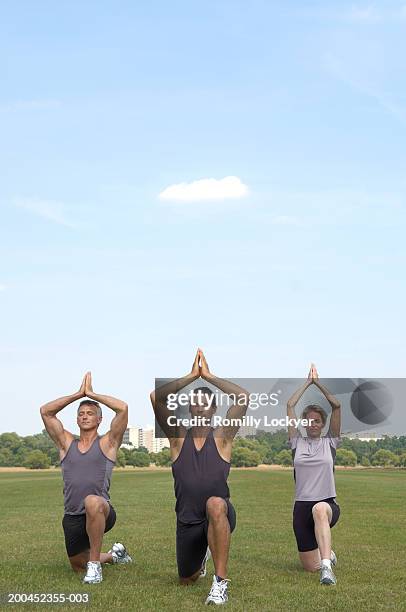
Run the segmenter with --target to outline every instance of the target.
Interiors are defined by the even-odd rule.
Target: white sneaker
[[[331,552],[331,562],[333,566],[336,566],[337,564],[337,557],[333,550]]]
[[[320,570],[320,584],[325,585],[335,585],[336,583],[336,579],[331,567],[324,565],[323,564]]]
[[[208,561],[211,557],[211,552],[208,546],[207,549],[205,556],[203,560],[202,566],[200,572],[199,578],[203,578],[206,576],[207,572],[207,563]]]
[[[83,579],[83,583],[92,584],[98,583],[102,582],[102,572],[101,563],[97,562],[89,561],[87,564],[87,573]]]
[[[213,580],[210,592],[206,600],[205,604],[207,605],[211,604],[220,605],[225,604],[228,600],[228,592],[227,594],[228,581],[229,580],[225,579],[220,582],[217,581],[216,576],[213,576]]]
[[[114,543],[112,547],[108,552],[112,554],[113,563],[118,563],[123,564],[132,562],[132,558],[128,553],[124,545],[120,543]]]

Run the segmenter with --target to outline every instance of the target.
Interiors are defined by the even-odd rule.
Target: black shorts
[[[90,549],[90,544],[88,535],[86,529],[86,514],[74,515],[65,514],[62,521],[63,530],[64,530],[66,550],[69,557],[72,557],[80,553]],[[113,507],[110,505],[110,511],[106,521],[105,533],[112,529],[116,521],[116,513]]]
[[[179,577],[184,578],[192,577],[201,567],[207,550],[208,544],[207,534],[208,530],[208,520],[206,519],[200,523],[194,524],[188,524],[177,521],[176,540],[176,550],[178,570]],[[225,500],[228,509],[227,516],[230,526],[230,531],[233,532],[236,525],[236,513],[234,507],[228,499]]]
[[[337,522],[340,515],[340,508],[333,497],[324,500],[312,501],[296,501],[294,505],[293,516],[293,527],[299,552],[306,552],[314,550],[318,548],[318,546],[314,530],[314,521],[312,511],[314,505],[322,501],[328,503],[332,510],[332,519],[330,525],[332,528]]]

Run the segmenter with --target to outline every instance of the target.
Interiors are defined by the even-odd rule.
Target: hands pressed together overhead
[[[207,361],[202,350],[199,348],[197,351],[192,367],[191,374],[197,378],[200,377],[207,380],[211,375]]]
[[[92,376],[90,371],[89,371],[84,375],[79,391],[80,397],[85,397],[92,398],[95,394],[93,390],[92,383]]]

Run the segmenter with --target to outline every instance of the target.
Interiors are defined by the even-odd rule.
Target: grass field
[[[336,477],[341,519],[333,531],[333,545],[338,557],[337,587],[320,587],[317,574],[304,573],[299,566],[291,524],[293,482],[291,471],[232,470],[230,480],[232,499],[237,511],[237,527],[232,539],[230,565],[230,600],[225,609],[242,611],[339,610],[406,610],[406,545],[406,475],[404,471],[374,470],[337,471]],[[136,561],[130,566],[105,566],[103,583],[85,587],[69,567],[65,553],[62,528],[62,483],[59,471],[32,473],[0,473],[1,538],[0,593],[15,592],[90,593],[88,609],[169,611],[202,609],[211,582],[212,564],[206,577],[190,588],[177,585],[175,554],[175,521],[172,477],[170,471],[116,471],[113,475],[111,495],[118,517],[115,527],[105,538],[104,551],[114,541],[124,541]],[[83,608],[83,604],[47,605],[21,604],[4,606],[4,609],[55,609],[62,610]]]

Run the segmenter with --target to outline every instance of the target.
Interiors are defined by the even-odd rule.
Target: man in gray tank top
[[[116,518],[116,514],[110,502],[109,491],[111,475],[128,421],[128,407],[126,403],[110,396],[96,394],[92,387],[91,373],[87,371],[78,392],[52,401],[41,407],[41,414],[46,430],[59,449],[64,486],[64,515],[62,524],[64,529],[66,549],[73,570],[77,572],[87,570],[84,579],[84,583],[98,583],[102,581],[101,563],[129,563],[131,559],[122,543],[115,543],[107,554],[101,552],[103,534],[113,528]],[[82,398],[77,413],[77,422],[80,432],[79,440],[64,428],[62,422],[56,417],[57,413],[73,402]],[[104,436],[99,436],[97,431],[102,419],[102,414],[99,402],[109,407],[116,413],[111,423],[110,429]]]
[[[227,480],[230,469],[232,444],[239,427],[238,421],[245,415],[249,400],[248,393],[236,384],[217,377],[211,373],[203,352],[198,349],[191,372],[182,378],[167,383],[151,393],[151,400],[157,421],[169,439],[175,488],[177,521],[176,538],[176,554],[180,584],[187,585],[206,575],[206,563],[211,554],[214,565],[214,576],[206,604],[223,604],[228,600],[227,585],[227,567],[231,536],[236,524],[236,513],[231,503]],[[232,398],[236,403],[228,409],[227,417],[232,425],[220,425],[215,428],[211,427],[211,421],[216,411],[215,393],[209,386],[194,389],[196,401],[190,401],[189,409],[191,418],[199,422],[188,429],[182,424],[172,424],[173,411],[168,408],[169,394],[175,394],[200,377]]]

